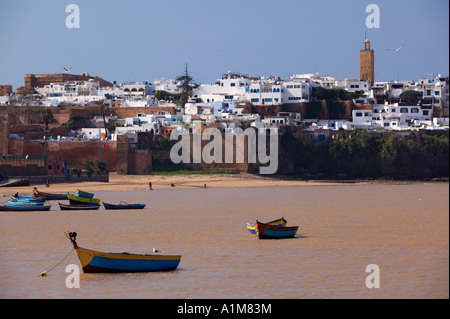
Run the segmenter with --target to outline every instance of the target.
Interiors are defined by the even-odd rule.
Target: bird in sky
[[[66,73],[70,73],[71,67],[67,68],[64,67],[64,69]]]
[[[395,49],[387,49],[388,51],[392,51],[397,52],[403,47],[405,46],[403,45],[401,45],[401,46]]]

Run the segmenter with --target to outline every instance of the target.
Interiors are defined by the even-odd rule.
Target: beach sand
[[[342,185],[341,183],[337,183],[321,181],[310,181],[288,180],[264,177],[245,173],[239,174],[221,175],[122,175],[115,173],[110,173],[109,179],[109,183],[101,182],[59,183],[50,184],[50,188],[43,184],[33,184],[29,186],[13,187],[6,187],[0,188],[0,195],[8,196],[16,193],[23,194],[28,194],[32,193],[34,187],[43,192],[56,193],[75,192],[78,188],[88,192],[105,191],[138,190],[149,189],[149,184],[151,181],[153,190],[171,188],[172,183],[175,188],[196,188],[211,187],[249,187],[272,186],[303,186],[326,185]]]

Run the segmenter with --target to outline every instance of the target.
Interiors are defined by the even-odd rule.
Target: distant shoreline
[[[356,180],[304,180],[280,176],[268,177],[243,173],[239,174],[195,175],[197,174],[189,175],[185,174],[177,175],[122,175],[115,173],[110,173],[109,182],[71,182],[50,184],[50,188],[43,184],[33,184],[29,186],[7,187],[0,188],[0,195],[8,196],[16,193],[23,194],[29,194],[33,192],[34,187],[43,192],[58,193],[74,192],[78,189],[94,192],[105,191],[118,191],[149,190],[151,182],[152,190],[178,188],[200,188],[223,187],[259,187],[282,186],[340,186],[362,184],[395,184],[400,185],[420,183],[449,183],[445,178],[434,181],[390,180],[386,179],[372,180],[354,179]]]

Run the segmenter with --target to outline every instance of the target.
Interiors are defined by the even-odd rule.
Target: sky
[[[366,34],[375,53],[375,81],[410,80],[440,74],[449,75],[449,1],[444,0],[237,0],[30,0],[0,0],[0,84],[12,84],[14,89],[24,85],[24,73],[64,73],[64,67],[70,67],[73,74],[87,73],[99,76],[108,81],[153,81],[160,78],[173,79],[183,74],[186,64],[190,74],[197,83],[213,83],[229,70],[253,76],[279,76],[283,78],[296,74],[312,73],[339,78],[359,78],[359,57]],[[66,19],[73,12],[66,12],[66,7],[71,4],[79,6],[80,28],[67,28]],[[376,4],[379,9],[379,28],[369,28],[365,21],[373,12],[366,12],[366,6]],[[388,50],[403,46],[398,52]]]

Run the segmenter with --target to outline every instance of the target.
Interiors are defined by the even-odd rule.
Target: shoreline
[[[264,177],[245,173],[238,174],[200,175],[193,174],[191,175],[122,175],[115,173],[110,173],[109,178],[109,182],[72,182],[51,184],[48,188],[44,183],[40,184],[33,184],[29,186],[4,187],[0,188],[0,196],[10,196],[17,192],[20,194],[32,194],[34,187],[43,192],[56,193],[74,193],[78,188],[89,192],[108,191],[116,191],[149,190],[149,183],[152,182],[152,190],[175,188],[198,188],[223,187],[258,187],[281,186],[346,186],[360,184],[393,184],[402,185],[427,182],[432,183],[437,183],[430,181],[405,181],[383,180],[301,180]]]

